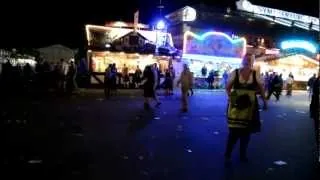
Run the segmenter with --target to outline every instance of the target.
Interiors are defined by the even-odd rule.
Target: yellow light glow
[[[118,21],[114,23],[113,22],[112,26],[117,27],[127,27],[128,26],[125,22],[119,21]]]

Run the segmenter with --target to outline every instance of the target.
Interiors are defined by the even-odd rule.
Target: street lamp
[[[166,24],[163,20],[159,20],[156,25],[156,29],[159,30],[164,30],[166,28]]]

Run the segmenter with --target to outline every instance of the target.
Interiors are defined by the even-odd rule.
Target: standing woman
[[[156,101],[158,107],[160,104],[160,103],[156,97],[156,91],[155,93],[156,87],[156,83],[157,79],[154,72],[152,65],[148,65],[150,66],[146,66],[143,73],[143,81],[140,83],[143,84],[144,94],[144,107],[146,110],[150,109],[150,102],[152,99]]]
[[[171,95],[171,91],[173,88],[173,82],[171,74],[169,69],[166,69],[165,76],[164,87],[165,85],[165,92],[166,96],[167,96]]]
[[[247,148],[249,143],[250,137],[252,133],[260,132],[261,125],[260,121],[259,108],[257,96],[256,96],[258,91],[261,95],[264,103],[264,109],[268,108],[267,107],[267,102],[265,96],[264,90],[260,79],[260,75],[253,69],[253,60],[252,56],[247,54],[244,58],[242,62],[242,67],[233,71],[230,76],[227,85],[226,90],[228,97],[228,122],[229,132],[225,154],[226,163],[229,163],[231,161],[231,157],[234,146],[240,138],[240,160],[243,162],[247,162]]]

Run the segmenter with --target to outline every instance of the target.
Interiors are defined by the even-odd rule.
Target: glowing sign
[[[190,21],[188,22],[196,20],[197,14],[195,9],[188,6],[186,6],[183,10],[182,22],[183,21],[185,22]]]
[[[201,35],[198,35],[189,31],[188,31],[184,33],[183,49],[183,53],[186,54],[194,54],[211,56],[222,57],[240,58],[244,56],[246,52],[246,39],[244,38],[233,39],[228,35],[224,33],[220,32],[215,32],[213,31],[205,33]]]
[[[281,44],[281,49],[285,50],[290,49],[296,48],[297,49],[304,49],[312,53],[316,53],[317,51],[317,47],[313,44],[307,41],[301,40],[290,40],[286,41],[283,41]]]
[[[250,1],[244,0],[240,0],[236,2],[237,9],[240,10],[250,12],[256,14],[266,15],[269,16],[282,18],[289,19],[294,21],[298,21],[306,23],[310,23],[312,22],[314,24],[319,25],[319,20],[318,18],[300,14],[290,12],[286,11],[279,10],[261,6],[254,5],[249,2]]]

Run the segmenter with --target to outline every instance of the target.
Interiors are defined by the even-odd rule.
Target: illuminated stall
[[[319,69],[319,63],[318,61],[307,56],[303,55],[299,54],[301,55],[294,55],[286,57],[282,57],[278,59],[274,59],[260,62],[262,61],[256,60],[255,65],[260,67],[260,72],[277,72],[278,74],[282,74],[284,78],[288,77],[289,73],[292,73],[294,76],[294,80],[297,81],[307,82],[310,77],[314,74],[318,74],[317,73]]]
[[[270,72],[277,72],[278,74],[282,74],[285,80],[291,72],[294,76],[294,79],[297,89],[306,89],[306,83],[313,74],[317,74],[319,70],[319,62],[316,57],[317,49],[318,48],[316,44],[309,41],[303,40],[287,40],[280,43],[281,48],[281,52],[276,56],[256,58],[255,67],[257,67],[261,73]]]
[[[221,76],[225,70],[229,72],[233,69],[239,67],[242,58],[246,52],[246,42],[245,38],[237,38],[233,39],[225,33],[212,31],[199,35],[189,31],[184,34],[183,55],[182,57],[183,61],[189,64],[190,69],[194,74],[195,77],[204,77],[201,71],[203,67],[207,68],[208,72],[212,70],[217,71]]]
[[[171,54],[175,52],[173,45],[171,34],[160,30],[147,30],[148,26],[139,23],[136,27],[132,24],[121,22],[117,22],[115,23],[110,23],[105,26],[87,25],[86,28],[86,32],[88,43],[88,49],[87,54],[89,62],[89,68],[92,73],[91,83],[93,84],[102,83],[105,70],[109,64],[116,64],[117,71],[121,73],[123,67],[126,66],[131,74],[135,72],[138,66],[142,70],[148,65],[155,63],[157,63],[160,70],[162,73],[168,67],[169,61],[174,57]],[[162,53],[163,50],[167,53]]]
[[[147,65],[149,65],[155,63],[157,63],[160,70],[162,73],[168,66],[168,62],[169,64],[170,57],[166,56],[157,56],[150,54],[127,53],[121,52],[114,52],[106,51],[102,52],[90,51],[89,53],[92,59],[91,68],[93,72],[97,73],[96,77],[92,77],[91,80],[91,84],[95,84],[99,83],[96,78],[103,79],[104,73],[109,64],[116,64],[117,70],[119,72],[121,72],[124,65],[128,68],[129,72],[129,74],[133,74],[136,70],[138,66],[142,71]]]

